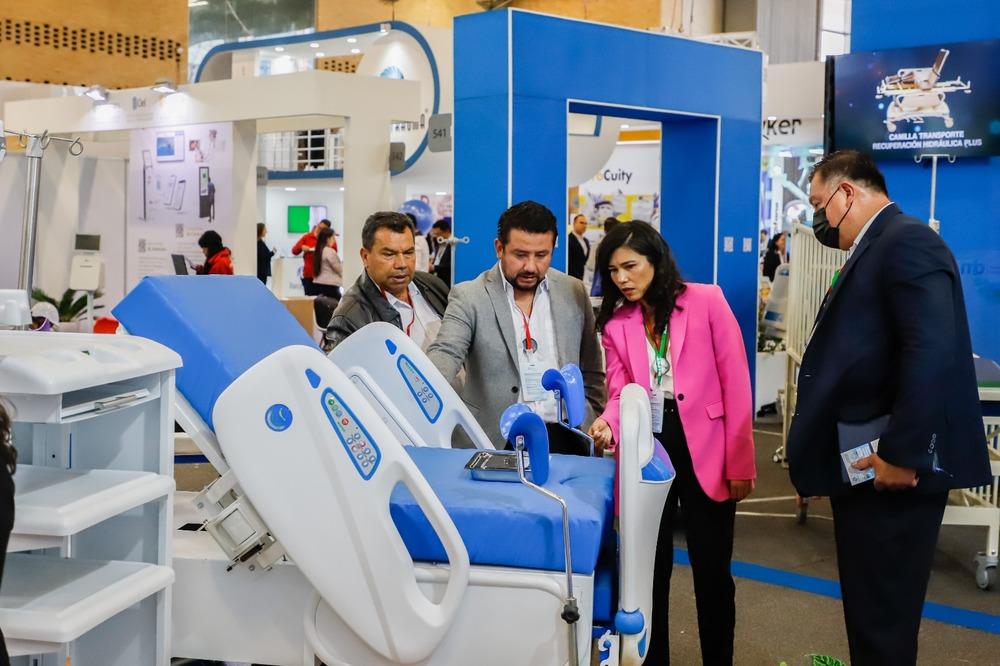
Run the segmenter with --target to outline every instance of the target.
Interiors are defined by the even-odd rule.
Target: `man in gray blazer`
[[[558,232],[555,215],[541,204],[526,200],[507,209],[500,218],[495,248],[499,262],[473,280],[454,285],[436,341],[428,348],[428,356],[448,381],[453,381],[465,364],[465,381],[458,387],[461,397],[498,448],[504,448],[498,422],[503,411],[514,402],[525,402],[548,423],[553,424],[557,417],[554,395],[540,387],[540,377],[546,369],[572,363],[580,366],[584,379],[587,407],[584,431],[603,408],[606,397],[603,360],[596,333],[593,311],[582,282],[549,267]],[[558,427],[548,427],[552,452],[577,452],[580,444]],[[457,445],[467,443],[459,438]]]

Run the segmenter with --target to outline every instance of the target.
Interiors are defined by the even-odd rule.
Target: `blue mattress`
[[[220,394],[246,370],[276,350],[293,345],[315,346],[314,342],[285,306],[254,276],[156,276],[144,278],[112,311],[115,316],[131,334],[152,339],[176,351],[183,358],[183,367],[176,372],[177,388],[208,425],[212,426],[212,410]]]
[[[411,448],[408,452],[441,500],[461,535],[473,564],[559,571],[565,571],[561,509],[559,504],[517,483],[472,480],[464,466],[473,452],[467,449]],[[569,507],[573,571],[591,575],[595,570],[603,543],[613,536],[613,510],[612,483],[615,466],[612,460],[574,456],[553,455],[546,487],[565,499]],[[398,486],[391,499],[391,515],[412,557],[417,561],[446,561],[445,551],[413,497],[404,486]]]

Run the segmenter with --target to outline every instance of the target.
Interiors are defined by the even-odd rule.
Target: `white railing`
[[[800,363],[816,316],[837,269],[843,265],[847,253],[822,246],[815,238],[811,227],[798,223],[793,226],[790,245],[789,277],[790,281],[787,318],[787,345],[789,356],[796,364]]]
[[[344,143],[343,145],[344,129],[317,129],[261,134],[258,141],[259,165],[273,171],[302,171],[343,169]]]

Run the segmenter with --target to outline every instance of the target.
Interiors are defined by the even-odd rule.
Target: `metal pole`
[[[34,263],[37,229],[38,205],[41,163],[44,147],[48,142],[45,134],[41,136],[33,136],[29,138],[25,154],[28,160],[25,201],[23,220],[21,252],[19,270],[18,289],[27,291],[30,297],[33,284]]]
[[[938,157],[935,153],[932,157],[931,187],[930,196],[930,202],[929,225],[935,232],[940,233],[940,222],[935,217],[937,178]]]

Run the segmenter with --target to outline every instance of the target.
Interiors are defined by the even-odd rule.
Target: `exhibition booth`
[[[539,369],[539,384],[558,407],[557,424],[545,423],[517,394],[499,422],[502,442],[404,329],[370,323],[326,354],[311,298],[303,295],[303,258],[292,251],[325,218],[333,224],[345,289],[364,274],[361,227],[374,211],[411,213],[422,235],[448,220],[455,283],[473,279],[497,264],[497,217],[512,204],[532,199],[552,210],[560,227],[551,267],[566,272],[576,216],[593,255],[609,219],[644,222],[659,230],[686,281],[718,285],[738,324],[755,390],[754,412],[772,402],[782,445],[796,401],[798,371],[813,315],[835,279],[844,253],[819,247],[811,231],[810,169],[831,148],[873,145],[879,160],[904,160],[930,187],[904,179],[902,161],[886,162],[907,203],[927,200],[941,233],[955,250],[967,294],[973,343],[984,357],[999,358],[995,227],[962,232],[965,193],[952,168],[997,188],[995,119],[962,124],[969,93],[998,87],[973,63],[997,55],[997,41],[942,46],[922,94],[942,97],[931,114],[909,89],[905,64],[925,56],[923,50],[855,52],[830,61],[768,65],[761,50],[510,9],[455,17],[452,31],[398,21],[219,45],[205,55],[191,84],[40,95],[6,102],[0,125],[0,395],[11,405],[18,450],[16,516],[0,597],[0,623],[15,665],[169,666],[173,659],[284,665],[641,665],[650,646],[657,533],[676,470],[655,437],[649,392],[633,383],[622,392],[616,455],[550,455],[548,426],[580,431],[585,423],[584,377],[575,365]],[[1000,375],[981,384],[993,486],[961,492],[962,507],[949,507],[946,522],[987,528],[975,583],[986,590],[994,585],[1000,543]],[[189,275],[203,261],[199,238],[215,230],[231,250],[235,275]],[[789,239],[774,278],[761,277],[766,244],[779,233]],[[32,302],[52,300],[62,335],[37,329]],[[258,223],[274,251],[270,279],[256,277]],[[174,480],[193,464],[208,472],[198,490],[178,489]],[[601,304],[592,257],[581,278],[594,306]],[[869,81],[872,71],[900,71],[901,80]],[[453,431],[461,429],[473,446],[453,449]],[[706,408],[713,421],[725,415],[722,401]]]

